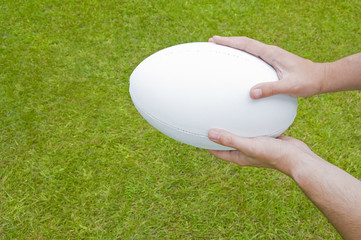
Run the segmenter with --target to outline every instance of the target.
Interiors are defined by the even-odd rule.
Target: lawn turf
[[[155,130],[141,117],[132,104],[128,91],[130,73],[143,59],[158,50],[175,44],[205,40],[214,35],[245,35],[269,44],[275,44],[303,57],[316,61],[332,61],[360,51],[361,27],[360,23],[361,1],[279,1],[209,1],[146,1],[84,0],[80,1],[30,0],[2,0],[0,6],[0,239],[340,239],[335,230],[289,178],[273,170],[238,167],[212,157],[208,152],[176,142]],[[317,154],[361,179],[361,92],[355,91],[320,95],[299,100],[298,116],[286,134],[305,141]]]

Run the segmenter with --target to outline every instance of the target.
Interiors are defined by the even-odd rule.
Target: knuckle
[[[266,57],[271,60],[272,64],[273,63],[277,61],[277,55],[279,52],[279,50],[280,48],[274,45],[267,45],[267,48],[265,50],[265,54],[264,52],[265,57]]]
[[[239,40],[246,43],[247,42],[251,39],[245,36],[241,36],[240,35]]]
[[[254,156],[258,156],[259,154],[260,149],[259,149],[257,145],[258,145],[257,139],[256,138],[252,138],[250,139],[249,150],[249,155]]]
[[[227,146],[234,146],[234,141],[233,137],[227,134],[222,134],[220,138],[220,140],[219,138],[221,144]]]
[[[265,84],[262,86],[262,90],[264,97],[266,97],[271,96],[277,94],[277,89],[275,85],[277,83],[267,83],[269,84]]]
[[[269,86],[269,90],[268,88],[270,95],[275,95],[277,93],[276,89],[275,84],[270,84]]]
[[[237,40],[239,45],[239,48],[247,52],[249,51],[249,47],[251,43],[252,39],[249,38],[244,36],[239,36]]]
[[[267,144],[267,142],[263,142],[263,137],[254,137],[256,138],[251,138],[249,139],[249,143],[248,145],[246,154],[251,157],[257,158],[261,157],[264,151],[264,147],[261,146]]]

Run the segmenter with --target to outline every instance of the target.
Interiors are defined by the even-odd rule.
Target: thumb
[[[280,80],[276,82],[274,82],[260,83],[251,88],[250,93],[251,98],[256,99],[264,98],[278,94],[290,94],[290,87],[288,83],[284,81]]]

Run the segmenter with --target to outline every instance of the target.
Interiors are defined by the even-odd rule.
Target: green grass
[[[273,170],[238,167],[214,158],[208,152],[176,142],[159,133],[143,120],[134,107],[128,94],[129,76],[136,65],[153,52],[169,46],[185,42],[204,41],[214,35],[245,35],[270,44],[274,44],[314,61],[331,61],[360,51],[361,27],[360,23],[361,1],[264,1],[210,1],[147,1],[83,0],[79,1],[31,0],[1,0],[0,8],[0,239],[340,239],[335,230],[289,178]],[[321,95],[299,100],[298,118],[286,134],[305,141],[316,153],[361,179],[361,93],[356,91]]]

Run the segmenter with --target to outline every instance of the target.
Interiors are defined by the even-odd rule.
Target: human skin
[[[345,239],[361,239],[361,182],[346,172],[324,160],[311,151],[305,143],[294,138],[282,136],[277,138],[266,137],[242,138],[220,129],[211,129],[208,134],[209,139],[217,143],[237,149],[232,151],[209,150],[215,157],[243,166],[261,167],[277,169],[292,178],[299,186],[308,198],[313,202],[340,234]],[[275,68],[281,81],[270,83],[264,83],[254,86],[250,92],[251,97],[256,99],[277,94],[288,94],[299,97],[309,96],[329,92],[361,89],[361,53],[356,54],[331,63],[317,63],[304,59],[278,47],[264,44],[255,40],[244,37],[221,37],[215,36],[208,41],[228,46],[248,52],[262,59]]]
[[[208,41],[242,50],[261,58],[275,69],[280,80],[276,82],[258,84],[251,89],[250,94],[252,98],[256,99],[270,96],[276,94],[287,94],[299,97],[305,97],[323,93],[348,90],[356,90],[361,89],[361,53],[352,55],[331,63],[316,63],[293,54],[279,47],[265,44],[255,40],[245,37],[224,37],[214,36]]]

